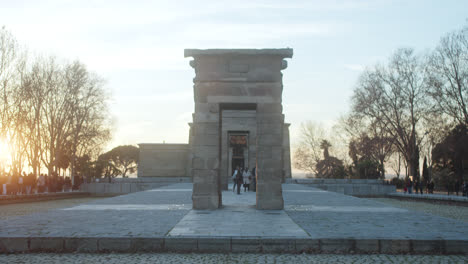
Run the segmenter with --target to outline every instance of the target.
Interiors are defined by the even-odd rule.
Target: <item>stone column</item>
[[[289,129],[290,123],[286,123],[284,124],[283,135],[283,167],[284,173],[283,178],[283,182],[285,182],[285,179],[290,178],[292,177],[291,168],[290,146],[290,142]]]
[[[192,126],[193,131],[192,160],[193,195],[192,193],[193,207],[195,209],[218,209],[221,205],[220,183],[219,174],[219,143],[218,122],[194,122]]]
[[[271,104],[257,104],[257,177],[256,208],[263,210],[280,210],[284,208],[284,203],[282,193],[283,165],[283,135],[284,117],[282,113],[282,108],[281,103],[275,103]]]

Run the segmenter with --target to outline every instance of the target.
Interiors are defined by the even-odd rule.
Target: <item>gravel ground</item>
[[[11,255],[0,255],[0,263],[122,263],[126,264],[131,263],[302,263],[404,263],[468,263],[468,256],[448,255],[450,256],[418,255],[316,255],[300,254],[302,255],[278,254],[174,254],[168,253],[166,254],[33,254]]]
[[[372,198],[372,200],[384,203],[393,206],[426,213],[440,216],[468,222],[468,207],[462,206],[450,205],[430,203],[426,202],[401,200],[389,198]]]
[[[34,213],[41,212],[49,210],[69,207],[84,203],[87,203],[98,199],[102,199],[102,197],[89,197],[85,198],[78,198],[66,199],[54,200],[42,201],[26,203],[16,203],[4,205],[0,205],[0,220],[7,220],[18,216],[22,216]]]

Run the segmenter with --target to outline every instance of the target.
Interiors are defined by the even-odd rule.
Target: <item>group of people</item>
[[[244,189],[244,192],[249,191],[252,189],[254,192],[256,189],[256,169],[255,167],[250,171],[248,167],[242,168],[238,166],[237,166],[232,176],[232,179],[234,183],[233,188],[233,192],[235,191],[237,186],[237,194],[240,194],[241,185]]]
[[[24,172],[21,174],[14,174],[8,173],[0,174],[0,195],[27,195],[35,193],[56,192],[67,191],[71,189],[71,182],[70,177],[65,177],[59,176],[55,173],[50,176],[46,174],[40,174],[39,177],[32,173],[27,174]]]
[[[452,184],[447,183],[445,187],[446,187],[447,193],[449,196],[453,191],[458,196],[461,189],[462,193],[462,196],[468,196],[468,181],[463,182],[461,185],[459,181],[458,180],[457,182],[451,185]],[[422,182],[418,181],[413,182],[411,179],[408,179],[404,188],[404,192],[407,193],[412,194],[414,188],[414,194],[419,194],[417,193],[423,194],[424,188]],[[433,194],[435,186],[434,181],[431,180],[426,186],[426,193],[431,194]]]
[[[412,194],[414,189],[415,194],[419,194],[417,193],[423,194],[423,190],[424,190],[422,182],[418,181],[413,182],[411,179],[408,179],[404,188],[404,192],[407,193]],[[426,193],[430,193],[429,194],[433,193],[435,184],[434,183],[433,181],[432,181],[428,183],[426,187]]]

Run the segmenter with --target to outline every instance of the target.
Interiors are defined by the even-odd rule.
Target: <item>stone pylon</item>
[[[207,50],[187,49],[184,56],[195,58],[189,63],[195,70],[194,91],[195,110],[191,127],[191,146],[193,190],[193,209],[215,209],[222,206],[221,188],[229,182],[232,171],[233,153],[228,139],[234,132],[238,136],[245,137],[248,147],[235,158],[247,167],[256,167],[257,175],[257,209],[283,209],[282,184],[285,177],[290,177],[289,140],[288,125],[284,123],[284,116],[282,110],[282,94],[283,88],[281,71],[288,66],[284,58],[291,58],[293,53],[292,49],[211,49]]]

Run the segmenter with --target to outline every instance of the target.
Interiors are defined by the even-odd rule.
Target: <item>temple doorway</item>
[[[249,153],[248,144],[248,132],[230,132],[228,137],[229,143],[229,167],[228,172],[229,170],[231,177],[237,167],[242,168],[248,165],[248,157]]]

